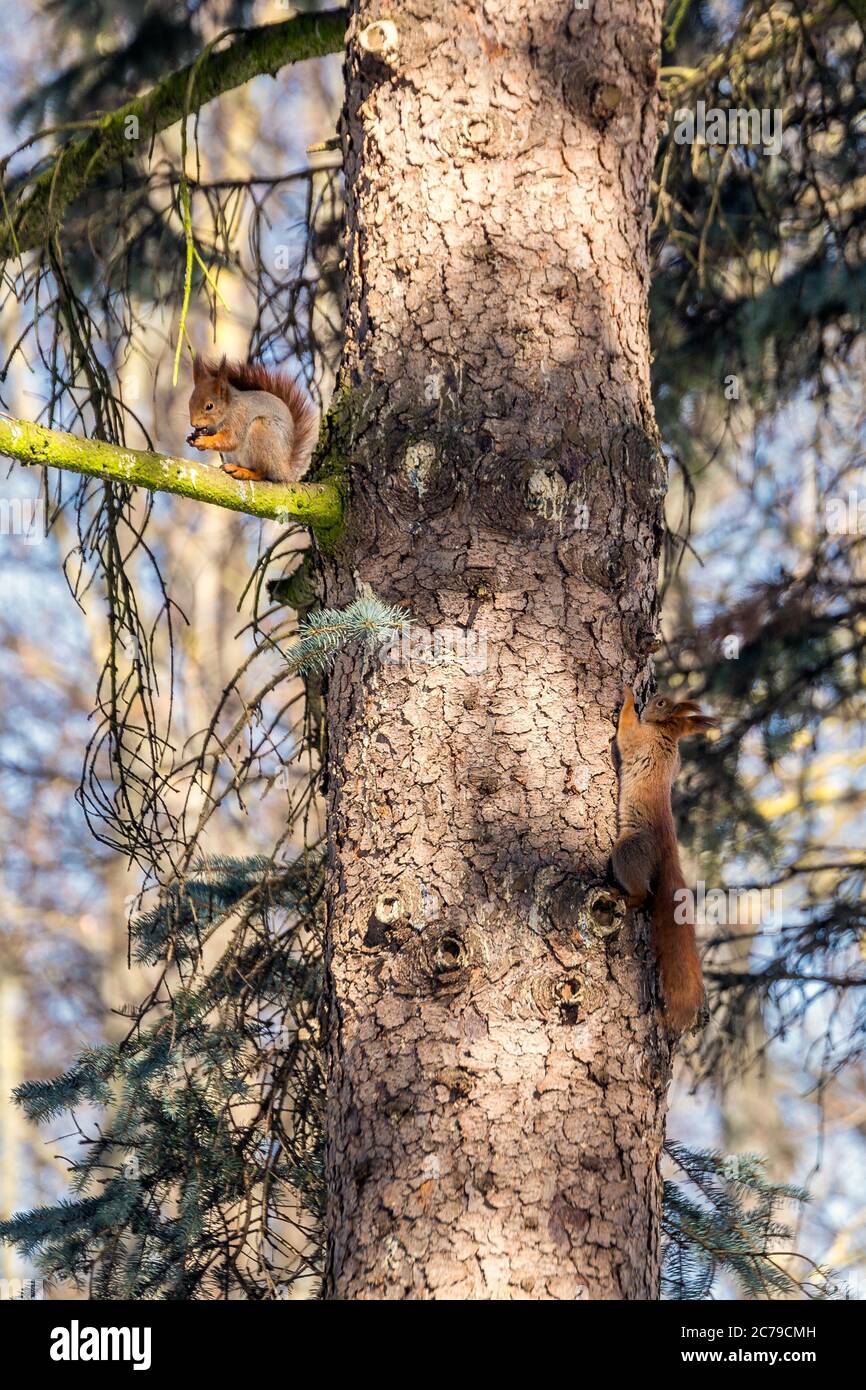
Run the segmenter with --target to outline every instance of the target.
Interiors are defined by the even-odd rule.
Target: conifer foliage
[[[321,953],[316,911],[322,881],[318,859],[312,855],[288,866],[260,860],[224,859],[198,866],[187,882],[163,894],[161,904],[132,923],[132,946],[140,962],[192,962],[224,927],[228,938],[211,969],[177,988],[160,981],[168,1001],[149,1022],[151,999],[138,1012],[124,1041],[84,1052],[69,1071],[49,1081],[25,1083],[16,1094],[33,1121],[48,1121],[67,1111],[73,1115],[83,1153],[71,1169],[72,1196],[59,1204],[15,1216],[0,1232],[37,1260],[47,1276],[77,1281],[98,1299],[277,1297],[296,1279],[318,1276],[318,1210],[320,1198],[321,1070],[315,1043],[321,983]]]
[[[130,1016],[130,1030],[120,1042],[84,1051],[72,1068],[54,1079],[22,1084],[15,1097],[35,1123],[71,1114],[83,1153],[71,1167],[71,1197],[56,1205],[20,1214],[0,1225],[0,1233],[53,1279],[74,1281],[99,1299],[280,1298],[299,1280],[307,1292],[318,1287],[321,1251],[319,1221],[322,1196],[322,1064],[317,1044],[323,959],[318,908],[323,880],[320,848],[313,844],[289,863],[277,859],[209,857],[161,889],[157,904],[130,923],[131,949],[136,962],[162,971],[147,998]],[[323,671],[349,641],[383,644],[408,615],[366,594],[342,610],[317,609],[298,625],[298,640],[284,652],[288,677]]]
[[[691,1301],[708,1299],[727,1284],[729,1296],[745,1299],[835,1298],[843,1296],[831,1272],[791,1249],[792,1231],[781,1217],[785,1209],[808,1200],[808,1193],[795,1185],[773,1182],[766,1174],[764,1161],[753,1155],[726,1155],[717,1151],[692,1149],[670,1141],[665,1147],[677,1177],[665,1183],[663,1217],[665,1244],[662,1278],[662,1297]]]

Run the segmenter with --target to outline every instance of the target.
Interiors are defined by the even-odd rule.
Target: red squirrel
[[[687,907],[688,899],[677,901],[674,894],[685,888],[670,801],[672,784],[680,768],[679,739],[714,728],[716,722],[702,713],[699,705],[689,700],[674,702],[660,695],[649,701],[638,719],[632,689],[626,686],[618,722],[616,743],[620,758],[619,831],[611,856],[612,870],[631,907],[641,907],[652,894],[653,943],[657,955],[664,1012],[669,1028],[680,1033],[694,1025],[704,1000],[704,986],[696,944],[693,906]]]
[[[257,363],[228,363],[224,355],[218,364],[195,355],[193,364],[194,386],[188,406],[193,429],[186,439],[192,447],[234,455],[222,464],[223,471],[238,479],[261,480],[284,484],[298,481],[308,468],[318,436],[319,414],[302,389],[285,374]]]

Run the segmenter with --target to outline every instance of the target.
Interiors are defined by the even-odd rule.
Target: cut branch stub
[[[365,52],[385,62],[391,61],[396,55],[399,42],[398,27],[392,19],[380,19],[370,24],[359,33],[358,38],[359,47]]]
[[[559,980],[556,989],[556,996],[558,1001],[563,1022],[573,1024],[578,1021],[584,990],[583,984],[579,978],[574,976],[566,976]]]
[[[586,902],[587,923],[591,933],[597,937],[606,938],[613,935],[619,931],[625,919],[625,905],[621,897],[604,887],[593,886],[587,891]]]
[[[422,996],[456,994],[468,985],[484,954],[479,933],[473,926],[454,920],[446,922],[429,923],[403,940],[395,961],[393,978],[395,993]]]
[[[392,893],[385,893],[377,900],[373,915],[376,920],[384,926],[392,925],[402,919],[406,914],[406,909],[399,895]]]
[[[603,884],[587,884],[576,878],[568,877],[560,882],[550,893],[547,908],[551,922],[556,930],[573,939],[579,938],[587,942],[593,939],[604,940],[619,931],[625,920],[625,904],[617,893]]]
[[[445,929],[428,946],[428,959],[431,971],[440,980],[453,978],[457,973],[465,969],[468,958],[468,949],[461,933]]]
[[[392,931],[407,919],[408,913],[402,898],[396,892],[384,892],[377,900],[369,919],[363,945],[370,949],[376,949],[386,944]]]

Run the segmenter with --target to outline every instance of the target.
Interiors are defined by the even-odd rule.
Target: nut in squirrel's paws
[[[186,443],[201,450],[206,450],[209,446],[207,442],[211,432],[202,427],[194,427],[186,438]]]

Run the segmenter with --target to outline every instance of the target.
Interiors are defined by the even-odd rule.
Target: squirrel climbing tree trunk
[[[658,1016],[650,945],[601,885],[616,828],[616,776],[610,747],[623,682],[642,686],[654,641],[664,473],[649,396],[647,198],[656,139],[661,0],[583,6],[571,1],[355,0],[349,33],[344,141],[349,203],[347,344],[331,424],[334,448],[349,463],[350,523],[339,550],[325,560],[327,602],[342,606],[368,588],[414,618],[382,657],[354,650],[339,657],[328,687],[329,874],[326,1032],[330,1060],[327,1165],[330,1298],[653,1298],[657,1297],[661,1150],[670,1056]]]

